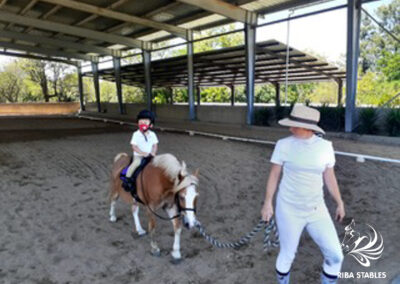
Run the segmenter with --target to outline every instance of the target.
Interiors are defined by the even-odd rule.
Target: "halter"
[[[175,195],[175,203],[178,209],[178,214],[181,215],[179,214],[183,211],[191,211],[195,213],[196,215],[196,208],[191,208],[183,207],[180,205],[179,198],[179,190]],[[193,182],[189,184],[189,186],[192,185],[197,186],[197,184]]]

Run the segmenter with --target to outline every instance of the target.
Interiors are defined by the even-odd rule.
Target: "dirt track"
[[[183,262],[177,266],[171,265],[169,252],[172,246],[173,237],[171,223],[158,221],[159,245],[163,250],[162,257],[156,258],[149,255],[149,238],[137,238],[133,233],[133,223],[129,207],[120,203],[117,207],[118,223],[108,222],[108,205],[106,200],[111,162],[116,153],[129,150],[130,129],[82,120],[57,118],[53,119],[0,119],[0,283],[275,283],[274,266],[277,250],[272,250],[266,254],[262,252],[261,234],[247,248],[240,250],[221,250],[212,248],[198,234],[184,230],[182,241]],[[190,169],[200,168],[200,193],[198,217],[212,234],[223,239],[232,240],[251,229],[258,220],[269,166],[268,162],[273,147],[158,132],[161,153],[169,152],[186,161]],[[398,240],[400,223],[398,212],[400,196],[400,167],[392,164],[374,162],[358,163],[349,158],[337,157],[336,169],[347,212],[346,225],[352,216],[358,224],[370,223],[384,236],[385,248],[382,258],[373,262],[370,268],[361,267],[351,256],[346,256],[342,271],[386,272],[388,278],[377,280],[341,280],[341,283],[388,283],[399,273],[400,247]],[[317,247],[305,232],[292,271],[292,283],[318,283],[322,257]],[[341,239],[345,225],[336,224]],[[334,209],[331,199],[326,197],[331,213]],[[147,224],[142,217],[142,225]]]

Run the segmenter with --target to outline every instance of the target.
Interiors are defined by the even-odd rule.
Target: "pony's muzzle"
[[[187,216],[186,213],[183,217],[183,223],[184,227],[188,229],[192,229],[195,226],[196,222],[194,216]]]

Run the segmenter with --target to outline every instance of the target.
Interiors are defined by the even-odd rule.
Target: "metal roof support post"
[[[119,57],[113,57],[113,62],[115,78],[116,88],[120,114],[125,114],[124,106],[123,104],[122,91],[121,72],[121,58]]]
[[[339,79],[336,81],[338,85],[338,89],[337,104],[339,107],[342,103],[343,91],[343,80],[341,79]]]
[[[98,66],[98,62],[96,62],[92,61],[91,63],[93,76],[93,80],[95,93],[96,100],[98,112],[101,112],[100,92],[99,81]]]
[[[275,89],[275,103],[276,107],[279,107],[280,105],[280,84],[278,83],[274,83]]]
[[[147,98],[147,108],[152,111],[152,93],[151,74],[151,51],[149,50],[143,50],[142,56],[143,56],[144,71],[145,83],[145,91]]]
[[[346,75],[346,98],[345,121],[345,132],[352,132],[355,126],[355,106],[357,86],[357,71],[358,67],[359,47],[360,22],[361,16],[361,0],[348,0],[347,17],[347,46]]]
[[[82,68],[80,63],[77,67],[78,79],[79,99],[80,97],[80,109],[81,111],[85,111],[84,97],[83,90],[83,83]]]
[[[245,43],[246,59],[245,57],[246,63],[246,85],[247,107],[247,111],[246,122],[249,126],[253,123],[254,111],[254,101],[255,79],[255,53],[256,33],[256,29],[255,25],[245,24]]]
[[[189,30],[188,32],[187,41],[187,54],[188,82],[188,87],[189,109],[189,119],[191,120],[195,120],[196,118],[194,102],[194,77],[193,56],[193,32]]]
[[[235,100],[235,85],[230,85],[231,97],[230,95],[231,106],[234,106]]]
[[[201,103],[201,93],[200,86],[197,85],[196,90],[197,98],[196,96],[197,100],[197,105],[199,106]]]

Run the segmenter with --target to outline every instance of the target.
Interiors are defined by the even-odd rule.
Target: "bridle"
[[[178,191],[175,195],[175,203],[178,209],[178,214],[181,215],[179,214],[183,211],[191,211],[195,213],[196,215],[196,209],[195,207],[193,208],[182,207],[179,200],[179,193]],[[190,186],[192,185],[195,186],[196,188],[197,184],[193,182],[188,185]]]

